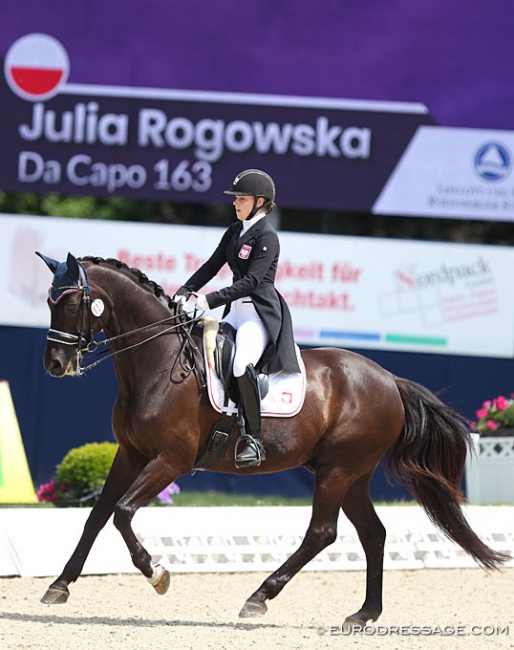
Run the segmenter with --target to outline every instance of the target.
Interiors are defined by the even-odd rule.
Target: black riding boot
[[[240,404],[243,408],[246,433],[239,440],[236,446],[236,451],[235,462],[237,467],[242,467],[259,466],[262,460],[265,460],[265,453],[260,434],[261,424],[260,401],[260,397],[257,374],[253,365],[249,364],[246,368],[244,375],[237,378],[237,382],[240,400]]]

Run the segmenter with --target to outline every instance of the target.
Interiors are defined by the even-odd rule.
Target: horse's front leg
[[[168,590],[170,579],[169,572],[161,566],[153,564],[151,556],[139,541],[132,528],[131,523],[134,515],[139,508],[145,505],[176,479],[182,472],[174,471],[169,462],[159,455],[149,463],[120,501],[116,504],[114,514],[114,524],[121,534],[129,550],[133,563],[143,574],[154,588],[158,594],[162,595]]]
[[[65,603],[69,596],[68,586],[78,578],[82,571],[85,562],[96,538],[113,513],[115,504],[120,499],[143,469],[146,461],[136,453],[119,447],[102,491],[85,524],[83,532],[77,546],[60,576],[51,584],[40,601],[46,604],[58,604]]]

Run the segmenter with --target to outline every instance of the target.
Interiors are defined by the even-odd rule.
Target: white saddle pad
[[[306,391],[306,376],[304,363],[297,345],[295,347],[301,373],[280,372],[269,375],[269,392],[261,402],[261,416],[266,417],[291,417],[299,413],[303,405]],[[204,353],[207,378],[207,389],[211,405],[217,412],[231,414],[237,413],[237,408],[233,401],[229,400],[225,407],[225,392],[222,384],[217,374],[212,368],[208,361],[206,352]]]

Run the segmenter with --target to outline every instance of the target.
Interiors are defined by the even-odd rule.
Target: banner
[[[5,55],[4,78],[0,84],[1,119],[0,144],[3,154],[0,160],[0,186],[5,190],[142,197],[181,202],[221,202],[224,198],[221,190],[229,188],[235,175],[244,168],[264,168],[276,181],[280,206],[368,211],[418,126],[434,122],[423,105],[412,103],[330,100],[276,96],[128,88],[66,83],[70,67],[75,63],[61,42],[46,34],[28,34],[11,44]]]
[[[451,129],[451,128],[431,127],[420,127],[384,187],[373,207],[373,212],[379,214],[410,215],[502,221],[514,221],[514,181],[512,173],[514,166],[514,131],[499,131],[480,129]]]
[[[514,293],[510,284],[514,273],[514,251],[503,247],[289,233],[281,233],[281,255],[276,284],[292,310],[296,341],[309,346],[328,345],[347,347],[510,358],[514,356]],[[62,262],[71,251],[76,256],[90,255],[115,258],[141,270],[171,296],[215,249],[223,233],[221,228],[196,227],[37,217],[15,217],[0,214],[1,243],[0,247],[0,324],[16,326],[49,327],[49,315],[46,299],[52,276],[43,262],[33,254],[37,250]],[[231,283],[231,273],[226,266],[203,292],[218,289]],[[213,313],[221,318],[221,308]]]
[[[513,10],[508,4],[492,13],[483,2],[467,12],[442,2],[418,2],[410,12],[392,11],[390,5],[376,0],[367,7],[339,5],[326,13],[312,1],[300,9],[292,0],[283,0],[278,10],[269,0],[245,2],[248,32],[243,48],[232,27],[241,9],[238,1],[180,3],[134,0],[125,12],[114,2],[53,0],[45,5],[23,0],[4,0],[0,48],[3,70],[0,76],[0,187],[5,191],[115,196],[202,204],[226,200],[222,193],[240,170],[253,167],[266,169],[277,182],[277,202],[280,207],[347,212],[514,221],[511,117],[504,84],[510,74],[509,57],[493,56],[495,51],[509,51]],[[269,30],[261,28],[270,15],[277,16]],[[477,43],[481,43],[480,65],[475,65]]]

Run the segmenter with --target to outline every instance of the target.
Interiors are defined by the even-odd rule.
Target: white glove
[[[187,301],[187,299],[185,295],[180,295],[175,298],[175,301],[178,307],[184,307]]]
[[[195,306],[197,310],[202,311],[207,311],[210,309],[206,296],[202,294],[198,294],[196,300]]]

